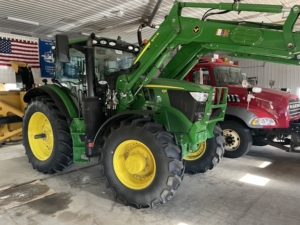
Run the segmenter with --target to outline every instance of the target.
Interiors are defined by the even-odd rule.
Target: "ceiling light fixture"
[[[122,10],[119,10],[119,12],[117,14],[118,17],[123,17],[124,13]]]
[[[73,28],[77,26],[74,24],[66,24],[62,26],[57,28],[55,31],[59,31],[64,32],[68,31]]]
[[[32,37],[32,35],[31,34],[19,32],[11,31],[10,33],[15,35],[19,35],[23,36]]]
[[[27,20],[17,18],[11,17],[7,17],[7,20],[11,21],[24,23],[33,25],[38,26],[39,26],[39,23],[37,22],[35,22]]]
[[[80,34],[84,36],[89,36],[91,34],[83,32]]]
[[[118,11],[113,11],[109,13],[119,16],[117,17],[123,17],[124,13],[122,10],[116,10]]]

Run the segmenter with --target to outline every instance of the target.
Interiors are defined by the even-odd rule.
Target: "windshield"
[[[240,68],[227,66],[215,66],[213,69],[214,76],[216,83],[217,86],[221,86],[233,84],[242,84],[242,82],[245,78],[242,74]]]
[[[128,69],[131,65],[136,56],[132,53],[130,53],[123,51],[106,48],[95,46],[94,49],[95,69],[95,73],[98,79],[103,78],[113,72],[124,70]],[[70,81],[77,82],[73,79],[79,79],[87,75],[86,74],[85,55],[81,52],[71,47],[70,52],[70,63],[60,63],[56,68],[56,78],[62,81]]]
[[[97,76],[102,78],[103,77],[109,75],[110,73],[128,69],[129,68],[130,68],[135,58],[135,55],[124,51],[105,48],[99,47],[95,47],[95,64],[96,72]]]

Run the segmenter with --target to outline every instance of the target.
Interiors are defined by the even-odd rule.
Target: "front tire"
[[[108,187],[115,193],[115,197],[117,197],[124,201],[125,205],[130,205],[138,208],[153,207],[154,205],[163,204],[172,198],[180,185],[184,172],[181,156],[181,151],[176,144],[172,135],[165,130],[161,125],[141,119],[137,119],[132,121],[124,121],[120,124],[113,127],[110,132],[104,134],[104,141],[102,146],[100,146],[102,152],[100,161]]]
[[[223,137],[221,128],[220,127],[216,125],[214,128],[214,137],[211,138],[200,144],[197,151],[191,153],[185,157],[184,156],[185,164],[185,172],[190,174],[203,173],[214,168],[221,160],[224,154],[224,151],[225,141]]]
[[[28,158],[34,169],[45,174],[52,174],[56,172],[61,172],[71,164],[73,159],[72,142],[68,125],[65,117],[61,114],[51,98],[45,96],[34,98],[29,104],[25,112],[23,123],[23,144]]]
[[[252,146],[252,136],[250,131],[249,128],[242,124],[238,122],[230,120],[226,120],[228,121],[225,121],[220,124],[223,131],[223,133],[225,141],[225,152],[224,156],[230,158],[238,158],[248,153],[250,150]]]

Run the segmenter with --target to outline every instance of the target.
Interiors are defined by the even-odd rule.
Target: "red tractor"
[[[300,102],[297,95],[269,88],[262,88],[253,86],[247,82],[246,74],[242,73],[241,68],[231,63],[220,59],[202,58],[184,79],[189,81],[199,83],[220,87],[227,87],[229,91],[228,98],[228,103],[224,122],[220,123],[226,143],[225,151],[225,156],[232,158],[236,158],[245,154],[250,150],[252,145],[260,146],[271,145],[289,152],[299,152],[296,147],[300,145],[300,141],[298,123],[300,123]],[[212,116],[217,115],[219,111],[215,111]]]

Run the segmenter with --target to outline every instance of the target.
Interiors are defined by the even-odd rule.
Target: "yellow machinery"
[[[30,67],[25,63],[21,62],[17,62],[11,61],[11,64],[16,74],[17,82],[21,80],[22,82],[22,87],[20,90],[16,90],[4,91],[3,85],[0,92],[0,144],[12,141],[17,141],[22,140],[22,120],[24,113],[24,111],[27,105],[23,100],[24,95],[29,89],[33,87],[34,83],[33,78]]]

